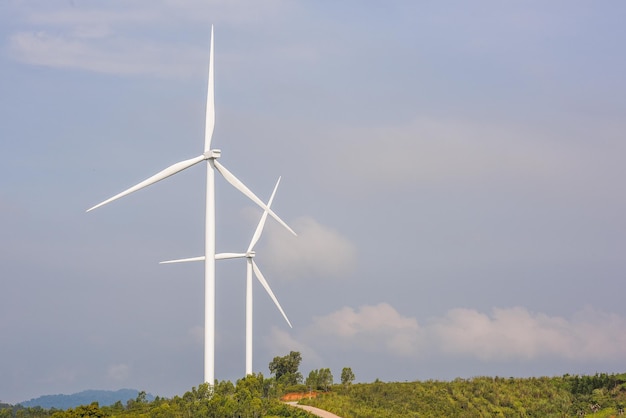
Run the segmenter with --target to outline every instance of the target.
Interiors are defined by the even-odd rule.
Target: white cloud
[[[68,7],[31,8],[15,6],[17,14],[22,20],[24,29],[9,35],[9,48],[14,58],[22,63],[59,68],[68,68],[109,74],[128,75],[150,75],[160,77],[188,77],[192,75],[204,75],[208,58],[207,46],[210,23],[262,21],[266,17],[281,14],[288,3],[277,1],[257,5],[248,2],[200,1],[183,2],[162,1],[158,2],[119,2],[115,5]],[[204,28],[203,37],[195,41],[180,41],[181,26],[185,34],[191,33],[189,25],[196,23]],[[177,41],[163,40],[163,33],[176,32]],[[158,30],[159,36],[149,36],[150,30]]]
[[[436,320],[431,330],[439,339],[442,351],[474,356],[484,360],[496,360],[512,358],[532,359],[542,354],[565,353],[568,349],[569,324],[563,318],[555,317],[550,317],[544,314],[533,315],[523,308],[499,309],[495,308],[491,317],[486,314],[469,309],[453,309],[443,318]]]
[[[110,74],[136,75],[145,74],[161,77],[188,77],[203,71],[205,64],[206,51],[183,45],[171,45],[154,43],[146,41],[134,41],[117,38],[96,39],[95,32],[90,33],[91,38],[57,35],[44,32],[19,32],[10,37],[10,48],[15,58],[25,63],[51,67],[77,69]]]
[[[557,357],[580,361],[619,358],[626,350],[626,321],[618,316],[597,312],[589,308],[577,313],[571,320],[539,313],[532,313],[524,308],[517,307],[505,309],[494,308],[490,316],[470,309],[456,309],[449,311],[445,317],[435,320],[429,329],[438,338],[441,349],[451,353],[474,357],[484,360],[505,360],[512,359],[531,360],[543,357]]]
[[[301,217],[289,224],[299,236],[295,237],[273,223],[268,225],[267,238],[263,251],[264,260],[268,260],[272,269],[284,276],[293,277],[314,276],[321,279],[343,277],[352,273],[356,266],[356,248],[348,239],[342,236],[339,232],[320,224],[310,217]]]
[[[416,318],[404,316],[386,302],[375,305],[362,306],[357,309],[345,307],[324,316],[314,318],[309,326],[296,330],[297,334],[293,336],[286,334],[280,338],[272,337],[282,342],[278,348],[287,351],[295,349],[313,353],[333,348],[351,352],[379,353],[416,360],[428,358],[472,358],[487,362],[524,362],[557,358],[582,363],[592,361],[619,360],[626,351],[626,320],[616,315],[603,313],[587,308],[575,314],[571,319],[539,313],[533,313],[522,307],[496,308],[489,314],[470,309],[459,308],[450,310],[443,317],[430,319],[426,325],[419,325]]]
[[[393,355],[412,356],[418,344],[419,325],[416,319],[402,316],[393,307],[386,303],[381,303],[374,306],[363,306],[356,310],[346,307],[325,316],[313,318],[313,323],[307,330],[307,336],[318,336],[328,338],[337,344],[347,347],[362,347],[369,351],[383,351]]]

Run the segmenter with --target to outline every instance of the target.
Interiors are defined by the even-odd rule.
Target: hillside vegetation
[[[21,418],[72,418],[91,417],[95,418],[112,417],[137,418],[190,418],[201,417],[224,418],[228,417],[273,418],[283,417],[302,418],[314,418],[314,416],[304,411],[285,404],[279,401],[276,391],[281,386],[274,384],[274,379],[265,379],[259,374],[238,380],[236,385],[228,381],[217,383],[212,390],[207,383],[193,388],[182,396],[176,396],[170,399],[158,397],[151,401],[147,399],[145,392],[140,392],[136,399],[132,399],[125,403],[118,402],[110,406],[100,406],[97,402],[65,410],[45,409],[40,407],[0,406],[0,418],[16,417]]]
[[[385,383],[378,381],[369,384],[335,385],[332,390],[314,399],[305,399],[300,402],[333,412],[344,418],[437,417],[569,417],[592,416],[597,418],[623,415],[626,404],[626,374],[617,375],[597,374],[593,376],[574,376],[530,378],[518,378],[480,377],[469,379],[457,379],[451,382],[435,381],[396,383]]]
[[[265,378],[262,374],[252,374],[236,382],[222,381],[211,387],[207,384],[200,385],[180,396],[150,400],[144,392],[139,392],[136,398],[123,403],[119,401],[110,406],[101,406],[96,402],[63,410],[0,404],[0,418],[77,418],[81,417],[170,418],[210,417],[215,418],[275,418],[280,417],[313,418],[309,413],[280,402],[279,398],[287,393],[298,392],[306,396],[300,402],[333,412],[343,418],[492,417],[576,417],[587,416],[597,418],[620,417],[626,405],[626,374],[598,374],[591,376],[574,376],[527,378],[480,377],[450,381],[434,381],[394,383],[380,382],[353,384],[355,377],[350,368],[343,368],[341,375],[341,384],[333,384],[333,376],[329,369],[312,370],[305,380],[298,370],[301,358],[298,352],[291,352],[288,356],[276,357],[269,365],[274,377]],[[314,390],[320,395],[316,398],[306,399]]]

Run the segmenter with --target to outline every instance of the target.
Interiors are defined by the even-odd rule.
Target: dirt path
[[[287,404],[292,406],[295,407],[300,408],[320,417],[325,418],[342,418],[330,412],[321,409],[306,405],[298,405],[297,402],[286,402]]]

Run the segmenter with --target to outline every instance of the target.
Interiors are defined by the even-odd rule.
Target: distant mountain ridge
[[[64,394],[50,395],[46,395],[19,403],[25,407],[34,407],[38,406],[47,409],[53,408],[65,410],[69,408],[74,408],[81,405],[88,405],[96,401],[101,406],[108,406],[120,401],[125,405],[128,400],[137,398],[139,391],[134,389],[121,389],[116,391],[104,390],[87,390],[68,395]],[[154,397],[148,394],[145,400],[152,401]]]

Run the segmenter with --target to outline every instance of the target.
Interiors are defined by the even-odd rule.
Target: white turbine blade
[[[162,261],[158,264],[165,264],[180,263],[187,262],[204,261],[206,256],[200,256],[198,257],[187,258]],[[221,253],[214,256],[216,260],[230,259],[239,258],[244,258],[248,255],[245,253]]]
[[[265,210],[258,224],[252,239],[248,248],[247,252],[251,252],[253,248],[256,244],[262,233],[268,214],[267,210]],[[276,192],[278,186],[281,178],[279,177],[276,184],[271,196],[266,207],[270,208]]]
[[[244,258],[248,255],[245,253],[221,253],[219,254],[215,254],[215,259],[218,260],[229,259],[240,258]]]
[[[284,221],[269,208],[246,186],[221,164],[217,160],[213,160],[215,168],[216,168],[228,182],[240,191],[263,209],[267,211],[271,216],[295,236],[297,235]]]
[[[206,260],[204,256],[198,256],[200,257],[195,257],[189,258],[179,259],[164,261],[159,262],[159,264],[165,264],[180,263],[187,262],[202,261]]]
[[[261,218],[258,224],[252,239],[247,250],[247,252],[251,252],[261,235],[265,222],[267,218],[268,212],[265,210],[263,213]]]
[[[87,212],[97,208],[120,198],[157,182],[177,173],[198,163],[206,159],[207,158],[203,155],[197,157],[179,162],[174,164],[149,178],[130,188],[98,204],[87,210]]]
[[[293,328],[285,313],[271,289],[268,283],[257,266],[253,259],[251,260],[253,269],[256,276],[272,299],[279,310],[290,327]]]
[[[205,130],[205,146],[204,151],[206,152],[210,150],[212,135],[214,130],[215,120],[214,91],[214,50],[213,29],[213,25],[211,29],[210,52],[209,61],[208,86],[207,91],[206,117]]]

